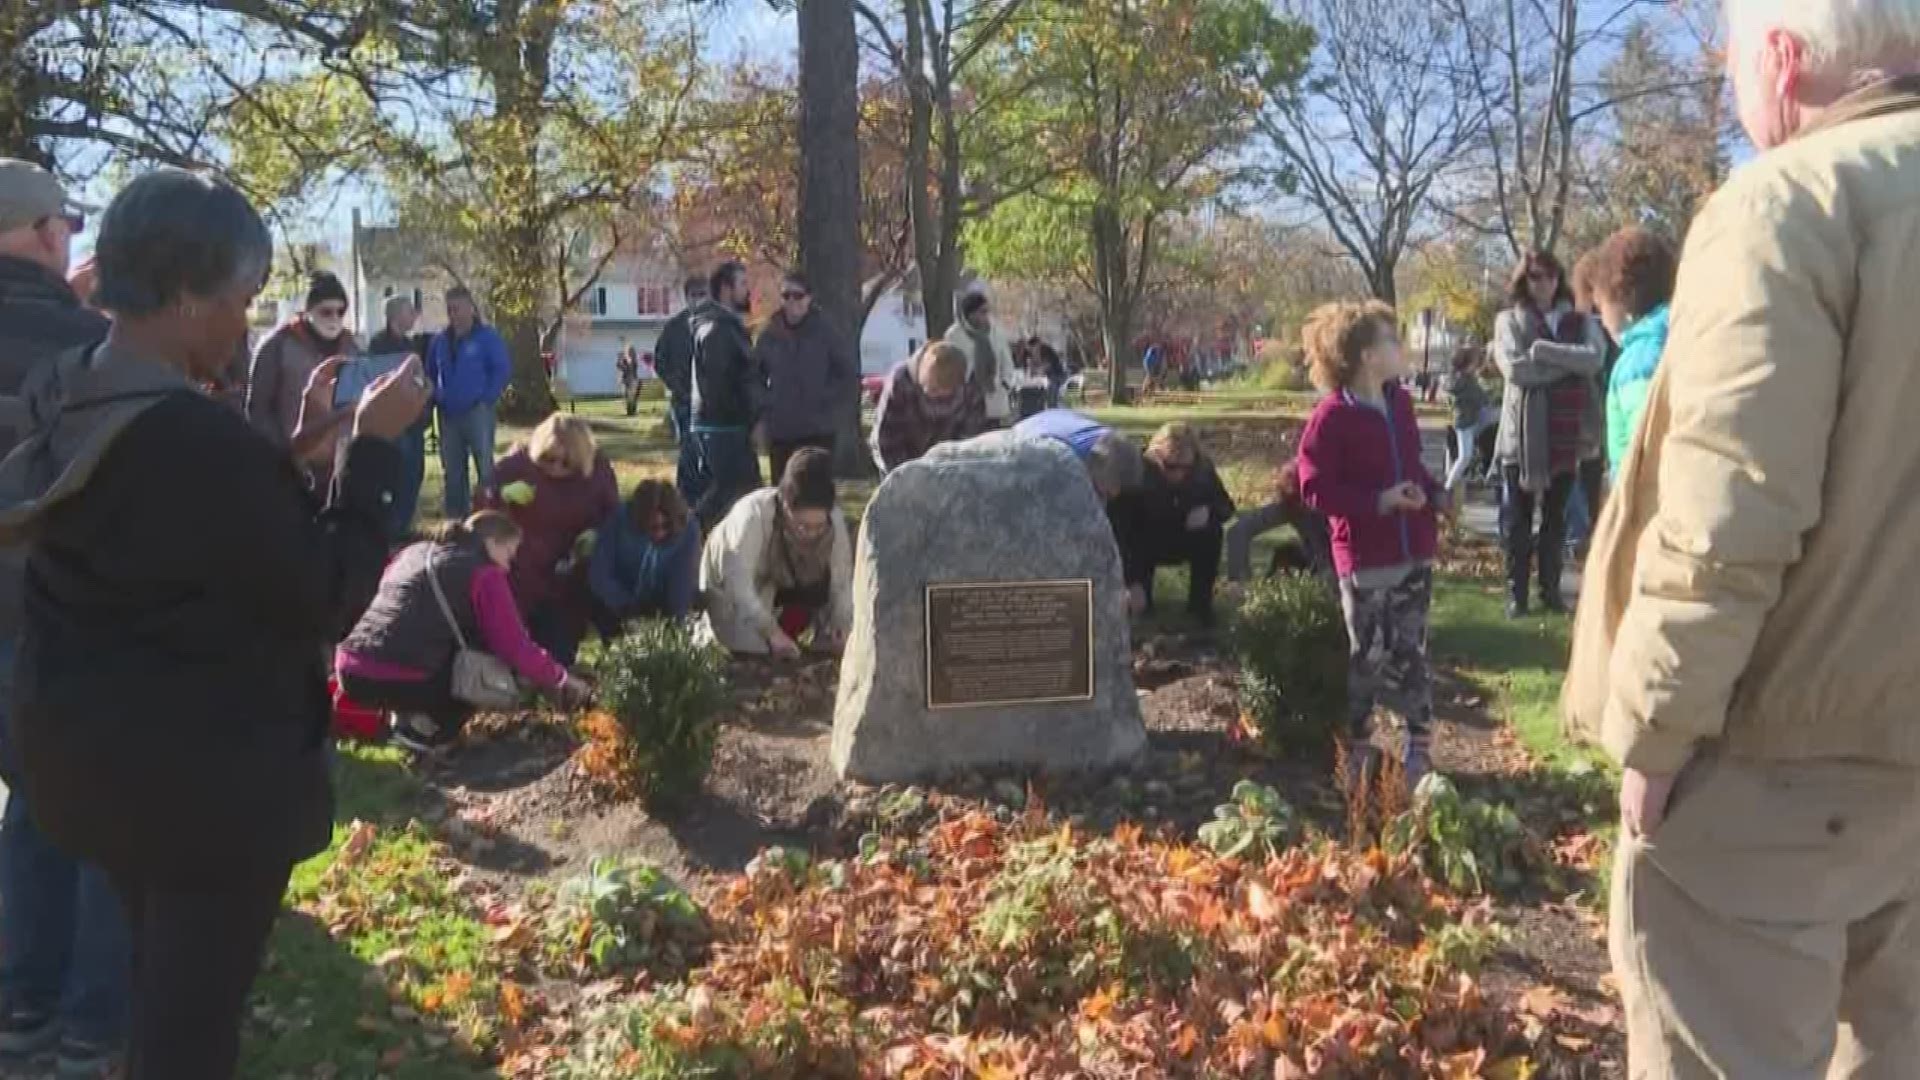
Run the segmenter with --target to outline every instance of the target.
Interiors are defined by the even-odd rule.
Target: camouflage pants
[[[1434,575],[1430,568],[1419,568],[1391,588],[1361,589],[1348,577],[1340,581],[1341,600],[1350,642],[1347,736],[1356,743],[1364,743],[1371,737],[1371,718],[1376,706],[1384,706],[1400,715],[1409,730],[1409,761],[1425,762],[1430,739],[1431,717],[1431,676],[1428,658],[1428,623]]]

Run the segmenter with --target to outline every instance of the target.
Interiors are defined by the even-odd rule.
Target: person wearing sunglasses
[[[249,372],[246,400],[247,416],[256,428],[276,443],[290,448],[300,421],[304,391],[315,368],[330,358],[356,358],[361,350],[345,323],[349,306],[347,292],[336,275],[326,271],[312,273],[302,310],[265,337],[257,348]],[[333,438],[322,439],[302,463],[316,492],[324,492],[331,477],[336,447]],[[334,421],[344,420],[348,412],[340,409]]]
[[[1221,561],[1225,526],[1237,510],[1191,425],[1178,420],[1165,425],[1151,438],[1144,455],[1141,485],[1113,500],[1108,509],[1121,554],[1131,607],[1144,614],[1152,611],[1154,575],[1159,566],[1185,566],[1190,570],[1187,615],[1202,628],[1211,628],[1215,622],[1213,592]]]
[[[73,858],[50,841],[24,798],[10,798],[0,825],[0,1005],[0,1059],[55,1047],[60,1075],[93,1075],[103,1068],[124,1039],[130,991],[130,937],[119,900],[105,871],[94,863]],[[19,396],[28,373],[71,351],[98,342],[108,332],[108,319],[86,307],[68,281],[71,239],[84,228],[83,210],[48,171],[26,161],[0,158],[0,394],[24,419],[25,407]],[[17,752],[8,736],[16,644],[23,624],[25,553],[8,548],[0,553],[0,692],[0,748],[0,773],[16,789],[20,781]],[[0,452],[11,448],[25,433],[12,426],[0,429]]]
[[[769,388],[762,420],[768,445],[771,476],[783,476],[788,461],[800,448],[815,447],[831,451],[835,441],[836,419],[848,408],[857,408],[857,366],[842,337],[823,315],[815,311],[809,285],[801,273],[789,272],[782,281],[780,307],[760,333],[755,348]]]

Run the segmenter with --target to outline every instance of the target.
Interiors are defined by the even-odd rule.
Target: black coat
[[[110,323],[103,315],[84,307],[66,282],[39,264],[8,256],[0,256],[0,456],[10,449],[25,432],[26,408],[20,397],[29,373],[61,353],[102,339]],[[0,639],[11,639],[18,634],[21,614],[24,560],[17,550],[0,551]]]
[[[351,444],[325,510],[315,503],[287,456],[231,411],[199,393],[164,393],[110,440],[84,485],[45,509],[32,524],[24,637],[19,660],[14,727],[22,768],[19,784],[40,826],[63,848],[106,864],[195,882],[241,867],[290,863],[322,850],[330,837],[329,723],[325,657],[371,599],[389,550],[382,523],[400,475],[400,454],[391,443],[361,438]]]
[[[690,402],[692,394],[692,376],[694,360],[694,346],[692,323],[693,317],[708,305],[709,301],[702,299],[691,304],[668,319],[661,330],[654,349],[654,365],[655,373],[675,402]]]
[[[714,302],[697,309],[690,321],[693,343],[693,375],[692,420],[696,425],[749,428],[760,419],[766,392],[766,379],[740,314]]]
[[[1218,534],[1237,509],[1209,458],[1200,457],[1192,470],[1179,483],[1170,483],[1152,457],[1145,460],[1141,487],[1113,499],[1108,511],[1122,557],[1125,580],[1130,584],[1144,583],[1152,573],[1155,554],[1178,549],[1180,540],[1188,531],[1185,519],[1194,508],[1206,506],[1210,515],[1204,531]]]

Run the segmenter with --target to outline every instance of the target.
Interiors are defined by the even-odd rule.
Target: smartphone
[[[342,366],[337,377],[334,395],[334,408],[346,408],[355,405],[368,386],[383,375],[399,367],[412,354],[403,352],[366,355],[349,360]]]

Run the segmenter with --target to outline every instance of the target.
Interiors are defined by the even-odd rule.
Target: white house
[[[573,395],[584,397],[611,395],[620,393],[616,363],[622,345],[629,344],[650,364],[660,332],[668,318],[684,306],[684,274],[669,259],[656,255],[623,255],[610,262],[595,283],[584,291],[576,310],[565,318],[557,348],[559,373]]]

